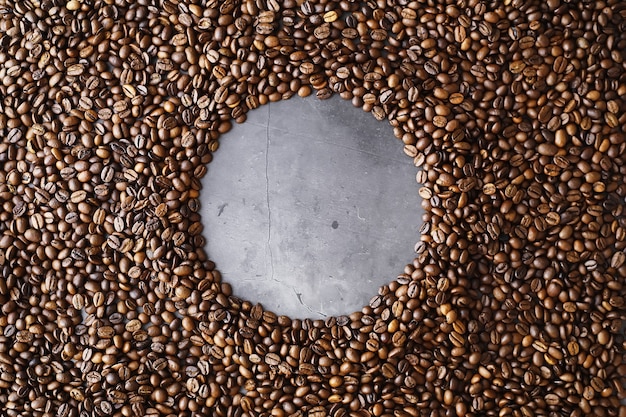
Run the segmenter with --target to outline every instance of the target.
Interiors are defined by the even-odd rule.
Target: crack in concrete
[[[218,213],[218,217],[221,216],[224,210],[228,205],[228,203],[225,203],[219,206],[218,207],[219,212]]]
[[[307,304],[303,301],[302,297],[302,293],[300,293],[296,291],[295,287],[292,286],[292,290],[293,290],[297,297],[299,302],[306,308],[312,313],[315,313],[315,311]]]
[[[292,289],[301,305],[303,305],[309,312],[313,313],[318,314],[324,317],[327,317],[327,314],[326,314],[321,311],[316,311],[310,306],[303,301],[302,297],[302,293],[297,292],[295,286],[292,286]]]
[[[267,242],[266,242],[269,253],[270,269],[271,279],[275,281],[280,282],[274,278],[274,271],[273,254],[271,244],[271,228],[272,224],[271,213],[270,197],[269,190],[269,177],[268,173],[269,169],[269,161],[270,133],[271,107],[270,109],[271,102],[267,104],[268,109],[266,131],[266,141],[265,164],[266,197],[267,209],[268,217]]]

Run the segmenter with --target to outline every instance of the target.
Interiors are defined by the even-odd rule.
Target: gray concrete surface
[[[284,102],[272,103],[250,112],[247,121],[220,138],[220,146],[204,177],[201,195],[203,221],[207,240],[206,251],[226,280],[232,285],[236,295],[261,304],[274,312],[300,318],[318,318],[349,313],[361,309],[377,291],[378,287],[393,280],[414,257],[413,248],[419,236],[422,214],[415,175],[417,170],[403,153],[402,143],[394,137],[390,126],[337,97],[324,102],[312,97],[304,99],[296,97]]]

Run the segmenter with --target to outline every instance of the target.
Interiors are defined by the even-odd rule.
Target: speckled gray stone
[[[248,120],[220,138],[220,146],[208,168],[201,193],[202,217],[207,252],[237,296],[260,303],[274,312],[300,318],[318,318],[349,313],[361,309],[382,285],[393,280],[413,258],[423,211],[421,207],[415,175],[418,171],[402,150],[402,143],[393,136],[391,127],[337,97],[324,101],[312,97],[306,99],[296,98],[264,106],[249,113]]]

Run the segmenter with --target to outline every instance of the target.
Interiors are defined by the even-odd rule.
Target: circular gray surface
[[[389,123],[376,121],[372,116],[337,97],[324,101],[312,97],[304,99],[297,98],[267,105],[249,113],[248,120],[220,138],[220,147],[208,168],[201,193],[202,215],[207,240],[206,251],[236,294],[275,312],[301,318],[318,318],[330,315],[348,314],[362,308],[377,291],[378,287],[393,280],[414,257],[414,244],[418,239],[422,213],[415,175],[417,170],[402,152],[402,143],[394,138]]]

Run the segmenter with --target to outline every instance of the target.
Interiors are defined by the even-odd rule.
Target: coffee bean
[[[406,1],[395,8],[380,2],[250,1],[164,2],[161,8],[112,2],[90,5],[70,0],[55,14],[48,4],[16,3],[12,13],[0,16],[3,69],[0,156],[1,229],[0,260],[4,320],[1,359],[0,390],[15,394],[3,399],[14,414],[68,414],[75,401],[93,415],[254,414],[327,416],[453,414],[545,415],[558,408],[571,415],[611,414],[621,395],[621,344],[619,318],[623,315],[624,243],[622,167],[623,34],[619,1],[579,12],[576,16],[553,0],[525,8],[520,0],[507,1],[494,12],[482,3],[422,8]],[[393,126],[406,154],[420,170],[416,176],[426,212],[414,261],[359,312],[326,320],[299,320],[275,314],[236,296],[204,253],[197,184],[219,145],[218,137],[259,105],[296,95],[307,96],[314,90],[320,100],[338,94]],[[527,405],[511,401],[520,387],[541,386],[546,393]],[[65,366],[73,360],[81,376]]]
[[[72,76],[77,76],[82,75],[85,69],[83,64],[74,64],[70,66],[69,66],[66,71],[67,75]]]
[[[338,15],[336,11],[333,10],[333,11],[326,12],[323,16],[323,20],[328,23],[331,23],[337,20],[338,19]]]
[[[331,33],[330,26],[328,23],[325,23],[321,25],[317,27],[316,27],[313,33],[315,37],[319,40],[321,40],[325,39],[329,37]]]

